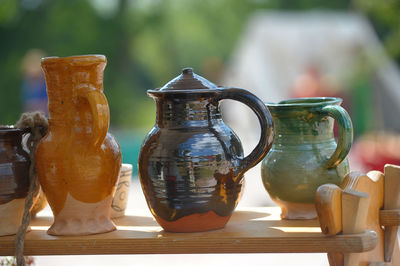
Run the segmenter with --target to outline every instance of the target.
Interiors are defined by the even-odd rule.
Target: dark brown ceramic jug
[[[260,99],[244,89],[218,87],[207,80],[193,73],[192,69],[186,68],[183,73],[160,89],[148,90],[147,94],[155,100],[157,109],[156,114],[156,123],[145,139],[141,148],[138,164],[140,180],[149,207],[156,220],[166,231],[175,232],[191,232],[211,230],[224,227],[238,203],[245,172],[262,160],[272,146],[273,134],[272,119],[268,110]],[[261,136],[260,141],[248,156],[244,158],[241,143],[235,133],[223,122],[219,107],[219,102],[224,99],[230,99],[239,101],[250,107],[256,114],[261,125]]]
[[[17,128],[5,126],[0,126],[0,218],[0,235],[8,235],[15,234],[21,224],[25,201],[29,187],[29,171],[30,161],[28,153],[22,148],[22,137],[25,132]]]

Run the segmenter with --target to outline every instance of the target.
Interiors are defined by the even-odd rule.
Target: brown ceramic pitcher
[[[21,130],[13,127],[4,126],[0,126],[0,236],[7,235],[16,234],[21,223],[24,209],[25,199],[28,193],[29,185],[29,171],[30,161],[28,153],[22,148],[22,135],[25,133]]]
[[[116,229],[110,218],[111,204],[121,164],[121,154],[119,146],[114,137],[108,133],[109,122],[110,118],[108,104],[103,91],[103,73],[106,63],[105,55],[86,55],[61,58],[55,57],[43,58],[42,67],[45,73],[49,105],[49,131],[39,144],[37,152],[37,167],[39,179],[55,218],[54,223],[48,231],[49,234],[58,235],[82,235],[106,232]]]

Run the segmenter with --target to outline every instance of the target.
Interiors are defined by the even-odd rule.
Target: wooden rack
[[[232,217],[225,229],[198,233],[172,233],[164,232],[153,219],[147,214],[135,216],[127,216],[116,220],[117,230],[109,233],[86,236],[69,236],[59,237],[47,235],[46,231],[52,222],[52,217],[40,217],[33,220],[31,224],[31,231],[26,235],[25,250],[25,255],[108,254],[156,254],[179,253],[260,253],[301,252],[363,252],[373,249],[377,243],[377,234],[372,231],[367,231],[360,234],[327,237],[322,234],[317,220],[298,221],[280,220],[280,210],[277,206],[267,208],[253,208],[237,210]],[[0,255],[14,255],[14,236],[0,237]]]
[[[244,208],[236,210],[225,229],[198,233],[169,233],[162,230],[148,212],[127,216],[116,220],[117,230],[109,233],[86,236],[49,236],[46,231],[52,222],[52,217],[38,217],[32,220],[30,232],[26,234],[25,255],[72,255],[95,254],[181,254],[214,253],[327,253],[331,265],[400,265],[399,247],[397,241],[397,227],[400,223],[400,209],[397,205],[400,188],[400,168],[387,168],[389,175],[396,177],[390,182],[381,172],[375,172],[364,175],[360,173],[352,173],[347,176],[340,188],[329,185],[321,186],[317,194],[317,203],[320,220],[281,220],[279,207],[268,207]],[[14,254],[14,236],[0,237],[0,256],[10,256]],[[343,206],[353,204],[349,212]]]

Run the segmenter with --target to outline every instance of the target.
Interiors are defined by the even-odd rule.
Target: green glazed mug
[[[353,139],[353,129],[351,120],[346,110],[340,106],[342,99],[334,98],[317,97],[315,98],[301,98],[282,101],[276,104],[265,104],[269,109],[273,119],[275,134],[273,145],[270,151],[262,162],[261,173],[264,186],[273,201],[281,207],[281,218],[288,219],[311,219],[316,218],[315,201],[315,192],[320,185],[330,183],[339,185],[349,170],[349,165],[346,157],[351,147]],[[337,144],[333,132],[334,121],[337,122],[339,131]]]

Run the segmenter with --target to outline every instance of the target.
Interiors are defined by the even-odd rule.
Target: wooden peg
[[[379,220],[380,216],[380,212],[383,207],[384,201],[384,174],[378,171],[372,171],[367,174],[360,172],[350,172],[339,186],[344,190],[342,191],[348,191],[355,190],[363,192],[369,195],[370,200],[368,206],[367,223],[367,229],[376,232],[378,239],[378,244],[376,248],[368,252],[360,253],[359,257],[360,265],[367,265],[368,262],[380,262],[384,261],[384,231]],[[395,256],[393,253],[393,260]]]
[[[321,229],[322,233],[331,236],[338,234],[342,231],[342,189],[336,185],[332,184],[324,184],[319,187],[316,192],[316,208],[319,219]],[[343,265],[343,253],[337,252],[331,252],[327,254],[330,266],[339,266]]]
[[[368,211],[369,199],[369,195],[363,192],[352,190],[347,190],[342,192],[342,216],[343,234],[355,234],[364,232],[366,229],[366,224]],[[344,265],[351,266],[358,265],[360,257],[360,253],[352,253],[350,254],[344,254]]]
[[[322,233],[331,236],[335,235],[342,231],[342,190],[337,185],[331,184],[326,184],[319,187],[316,192],[316,208],[320,223]]]
[[[380,210],[380,225],[385,227],[396,226],[394,227],[400,226],[400,209],[392,209],[388,210]]]
[[[329,265],[332,266],[343,266],[344,264],[344,254],[340,252],[331,252],[327,254],[328,258]]]
[[[400,195],[399,197],[400,189],[400,167],[398,166],[387,164],[384,169],[384,186],[385,190],[384,195],[384,210],[399,209],[400,207]],[[398,226],[385,226],[384,237],[384,258],[385,262],[391,262],[394,248],[397,238]]]

